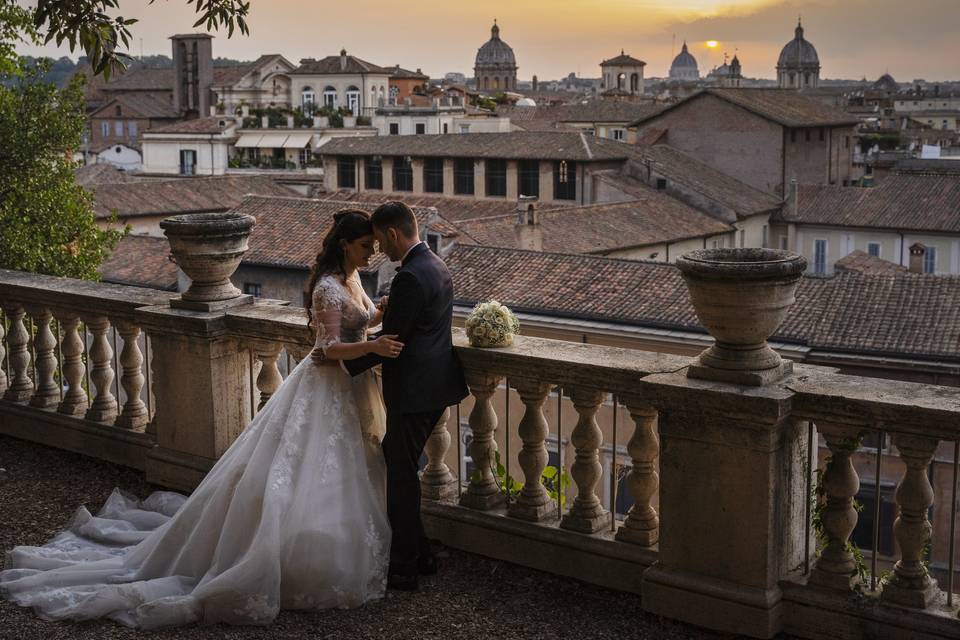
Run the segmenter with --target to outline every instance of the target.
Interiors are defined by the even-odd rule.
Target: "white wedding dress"
[[[268,624],[282,608],[299,609],[355,607],[384,594],[390,541],[385,502],[385,468],[379,444],[385,425],[383,406],[372,371],[353,379],[339,367],[315,365],[309,357],[299,364],[189,497],[159,491],[141,502],[116,489],[97,517],[80,507],[68,528],[43,547],[17,547],[7,554],[6,569],[0,573],[0,595],[20,605],[30,606],[43,618],[81,620],[108,617],[130,626],[148,629],[193,623]],[[368,298],[362,308],[336,277],[324,276],[312,292],[318,347],[363,340],[375,309]]]

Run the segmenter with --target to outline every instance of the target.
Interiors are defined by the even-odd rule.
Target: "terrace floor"
[[[0,639],[158,639],[299,638],[322,639],[406,638],[450,640],[464,638],[607,639],[675,639],[730,638],[648,614],[641,608],[639,596],[617,592],[451,549],[439,549],[440,574],[423,582],[419,593],[388,592],[386,598],[358,609],[317,612],[282,612],[271,627],[193,627],[143,634],[109,621],[78,623],[47,623],[36,618],[31,612],[0,601]],[[140,472],[75,454],[0,435],[0,550],[5,551],[18,544],[42,544],[64,526],[81,503],[96,513],[116,485],[143,498],[155,488],[145,482]]]

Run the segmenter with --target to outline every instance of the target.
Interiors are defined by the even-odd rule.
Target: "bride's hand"
[[[399,355],[404,345],[396,339],[399,335],[383,335],[369,343],[372,352],[384,357],[395,358]]]

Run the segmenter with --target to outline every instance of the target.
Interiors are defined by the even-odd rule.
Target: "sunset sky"
[[[647,62],[646,76],[666,76],[671,58],[685,37],[703,73],[722,62],[723,54],[738,52],[745,77],[773,77],[778,50],[792,37],[798,14],[802,16],[807,38],[816,46],[823,68],[821,78],[875,78],[887,71],[900,81],[960,79],[960,0],[597,0],[488,0],[483,3],[422,0],[406,3],[384,0],[327,1],[323,0],[252,0],[250,37],[215,34],[214,55],[251,60],[263,53],[281,53],[296,64],[301,58],[331,56],[341,49],[375,64],[419,68],[436,78],[452,70],[471,75],[476,49],[487,40],[494,17],[501,26],[501,36],[516,52],[520,79],[554,79],[572,72],[588,77],[599,77],[599,61],[619,54],[620,49]],[[168,35],[193,31],[193,10],[182,0],[121,0],[122,15],[141,19],[133,28],[134,55],[144,54],[170,53]],[[22,47],[22,53],[73,56],[67,49]],[[707,40],[718,40],[717,48],[707,49]]]

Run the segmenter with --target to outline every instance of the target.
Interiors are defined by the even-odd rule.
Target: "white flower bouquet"
[[[519,322],[511,310],[494,299],[477,305],[471,312],[465,322],[465,329],[470,345],[476,347],[505,347],[513,344],[513,336],[519,332]]]

